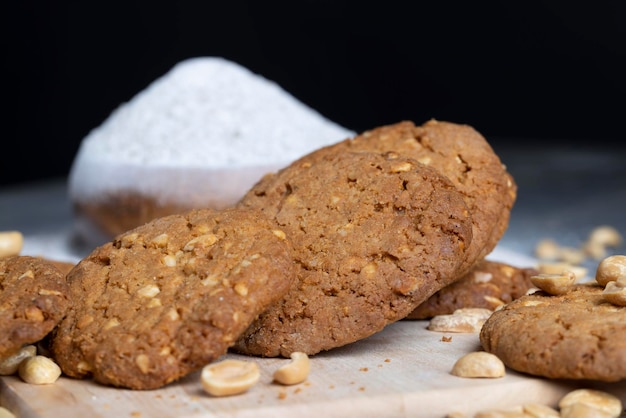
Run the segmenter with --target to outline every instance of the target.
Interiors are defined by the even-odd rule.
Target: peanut
[[[4,231],[0,233],[0,257],[5,257],[10,256],[19,255],[22,249],[24,239],[22,233],[18,231]]]
[[[445,315],[438,315],[430,319],[428,330],[442,332],[476,333],[479,332],[485,322],[493,312],[491,310],[482,308],[465,308],[455,310],[453,314]]]
[[[603,295],[606,300],[611,303],[617,306],[626,306],[626,277],[624,277],[619,280],[608,282],[605,287],[603,291]]]
[[[565,395],[559,402],[559,407],[561,410],[561,416],[574,418],[579,417],[619,417],[622,412],[622,403],[618,398],[608,393],[601,391],[589,389],[577,389]]]
[[[530,279],[533,285],[551,295],[560,295],[566,293],[575,282],[576,284],[576,275],[572,272],[566,270],[559,274],[539,274],[531,277]]]
[[[0,375],[12,375],[17,373],[20,363],[25,360],[25,359],[36,355],[37,350],[36,346],[32,345],[28,345],[23,347],[16,353],[10,356],[0,360]]]
[[[20,363],[18,370],[19,376],[27,383],[40,385],[53,383],[61,376],[61,369],[53,360],[47,357],[39,355],[29,357]]]
[[[505,367],[501,360],[493,354],[480,351],[479,351],[466,354],[457,360],[452,369],[451,374],[459,377],[476,378],[497,378],[505,376]]]
[[[260,378],[260,371],[258,365],[252,362],[229,359],[217,363],[213,363],[206,366],[202,369],[201,376],[201,383],[204,390],[209,394],[213,396],[228,396],[243,393],[257,383]]]
[[[605,286],[608,282],[617,280],[621,277],[626,277],[626,255],[614,255],[604,258],[598,265],[595,278],[599,285]]]
[[[274,381],[284,385],[291,385],[303,382],[307,377],[310,371],[310,362],[306,353],[300,352],[293,352],[290,356],[292,361],[288,364],[283,366],[276,370],[273,376]]]

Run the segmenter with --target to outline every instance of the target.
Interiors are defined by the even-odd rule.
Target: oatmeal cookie
[[[493,310],[522,296],[533,286],[529,277],[539,273],[533,268],[518,268],[505,263],[486,260],[481,260],[462,278],[440,290],[419,306],[407,316],[407,319],[425,319],[439,315],[452,314],[456,309],[471,308],[482,308]]]
[[[103,384],[136,389],[152,389],[160,387],[202,367],[223,355],[257,315],[286,292],[294,277],[291,247],[284,233],[268,220],[251,211],[240,209],[217,211],[203,209],[161,218],[118,236],[115,240],[96,249],[68,273],[68,282],[75,301],[67,316],[59,325],[52,338],[51,351],[65,374],[77,378],[93,376],[94,380]]]
[[[297,271],[297,278],[287,295],[264,312],[247,330],[233,348],[239,352],[265,356],[289,356],[295,350],[311,354],[341,346],[372,335],[390,323],[403,318],[432,294],[456,278],[471,239],[471,217],[462,197],[450,181],[433,169],[409,158],[371,153],[338,152],[315,159],[303,159],[274,174],[265,176],[242,200],[238,206],[255,208],[277,222],[292,240]]]
[[[480,340],[485,351],[495,354],[511,369],[529,374],[558,379],[579,379],[605,381],[618,381],[626,378],[626,308],[614,305],[606,301],[602,295],[603,287],[593,282],[573,285],[564,295],[553,296],[541,291],[519,298],[494,313],[485,323],[480,334]]]
[[[413,122],[405,121],[372,129],[357,136],[320,149],[310,154],[308,158],[312,159],[319,158],[319,154],[333,154],[343,150],[355,152],[363,151],[380,153],[393,152],[412,158],[435,169],[448,178],[463,195],[473,219],[473,228],[472,241],[468,249],[462,271],[466,272],[478,261],[486,257],[493,249],[508,227],[510,212],[516,199],[517,187],[515,181],[485,138],[471,126],[435,120],[431,120],[418,127]]]
[[[0,358],[8,356],[19,350],[23,345],[36,343],[42,340],[61,320],[66,313],[70,305],[69,290],[64,274],[53,265],[45,260],[28,256],[11,256],[0,258]]]

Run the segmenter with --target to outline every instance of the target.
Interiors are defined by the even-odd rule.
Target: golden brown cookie
[[[494,310],[500,306],[522,296],[533,286],[530,280],[531,276],[538,273],[534,268],[518,268],[505,263],[486,260],[481,260],[462,278],[440,290],[419,306],[407,316],[407,319],[425,319],[439,315],[452,314],[456,309],[471,308],[482,308]]]
[[[437,170],[451,181],[463,195],[473,219],[473,238],[462,270],[468,271],[474,263],[486,257],[493,249],[507,229],[511,210],[516,198],[517,185],[485,138],[471,126],[440,121],[431,120],[420,126],[415,126],[413,122],[407,121],[380,127],[365,132],[355,137],[321,149],[311,154],[310,158],[318,158],[315,154],[336,153],[340,150],[378,152],[395,152],[414,159]]]
[[[295,261],[298,267],[296,281],[286,296],[262,314],[245,333],[233,348],[243,353],[266,356],[289,356],[294,350],[311,354],[341,346],[369,336],[391,323],[404,317],[429,296],[456,278],[471,239],[471,217],[462,197],[450,181],[431,168],[404,157],[367,153],[338,152],[315,159],[303,159],[275,174],[266,176],[242,199],[241,206],[258,209],[277,222],[293,241]]]
[[[118,236],[115,240],[96,249],[70,272],[68,279],[75,301],[68,315],[60,324],[52,339],[51,351],[64,373],[72,377],[81,378],[91,375],[100,383],[134,389],[151,389],[160,387],[202,367],[222,355],[257,315],[286,292],[294,277],[291,247],[283,232],[268,220],[253,212],[242,209],[215,211],[204,209],[161,218]]]
[[[626,308],[607,303],[602,295],[603,287],[594,283],[575,284],[565,295],[552,296],[540,291],[517,299],[491,315],[481,330],[480,340],[485,351],[495,354],[510,368],[517,371],[550,378],[567,379],[584,379],[604,381],[618,381],[626,378]]]
[[[39,342],[53,329],[66,313],[70,305],[69,296],[69,289],[64,276],[54,265],[44,260],[28,256],[13,256],[0,258],[0,358],[13,354],[24,345]]]

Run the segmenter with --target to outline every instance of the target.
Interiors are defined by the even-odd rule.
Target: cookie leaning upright
[[[485,351],[495,354],[510,368],[517,371],[557,379],[584,379],[604,381],[617,381],[626,379],[626,307],[614,305],[604,299],[602,286],[592,282],[574,285],[565,295],[553,296],[541,291],[521,297],[493,313],[485,323],[480,334],[480,340]]]
[[[239,209],[216,211],[202,209],[158,219],[121,235],[112,242],[99,247],[77,265],[68,276],[71,292],[76,299],[68,315],[60,324],[52,340],[51,350],[64,373],[72,377],[81,378],[91,375],[100,383],[136,389],[152,389],[160,387],[200,368],[223,354],[257,315],[286,292],[294,276],[290,244],[284,233],[268,220],[250,211]]]
[[[240,202],[240,206],[255,208],[277,222],[292,240],[298,277],[285,297],[261,314],[234,347],[238,351],[249,354],[268,356],[288,356],[296,350],[311,354],[348,344],[378,332],[388,324],[404,317],[426,298],[456,278],[471,239],[471,217],[461,195],[450,181],[436,171],[411,159],[394,155],[367,153],[338,152],[321,156],[317,159],[303,158],[275,174],[264,177]]]
[[[475,262],[482,259],[491,252],[507,229],[511,210],[516,198],[517,187],[512,177],[485,138],[471,126],[440,121],[431,120],[418,127],[408,120],[390,125],[379,127],[333,145],[320,149],[317,153],[335,153],[339,150],[377,152],[394,152],[414,159],[437,170],[451,181],[462,194],[473,218],[473,238],[467,253],[463,270],[468,271]]]
[[[39,342],[50,332],[65,315],[70,305],[69,294],[69,289],[63,273],[48,261],[28,256],[18,256],[0,257],[0,358],[13,354],[24,345]]]

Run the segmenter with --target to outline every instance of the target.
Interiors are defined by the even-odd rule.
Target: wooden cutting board
[[[495,379],[471,379],[455,377],[449,373],[455,361],[463,354],[480,349],[478,335],[433,332],[426,329],[428,321],[402,321],[391,325],[381,332],[364,340],[311,358],[311,372],[306,382],[293,386],[282,386],[271,382],[272,372],[289,359],[263,359],[230,354],[226,356],[257,361],[262,371],[261,381],[244,394],[222,398],[211,397],[201,390],[199,371],[158,391],[135,391],[105,387],[89,381],[80,381],[63,377],[54,384],[43,386],[26,384],[17,377],[3,377],[0,381],[0,402],[22,418],[123,417],[137,418],[180,417],[300,417],[443,417],[450,412],[463,412],[469,416],[479,411],[494,408],[506,408],[527,403],[541,403],[555,406],[563,395],[576,387],[592,387],[616,394],[626,405],[626,383],[586,385],[525,376],[508,370],[506,377]]]

